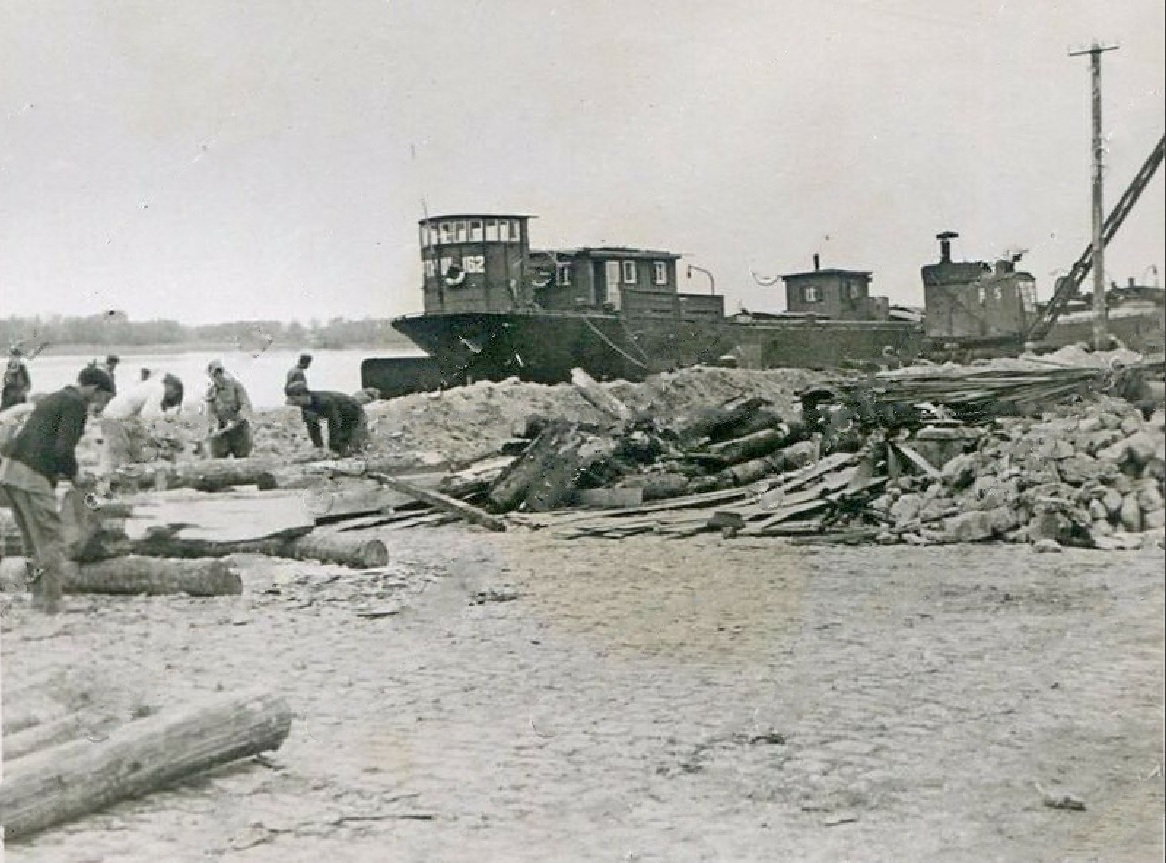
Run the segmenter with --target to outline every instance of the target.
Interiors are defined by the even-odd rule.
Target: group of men
[[[30,378],[19,351],[12,351],[24,372],[20,377],[13,369],[11,394],[5,374],[5,409],[22,405],[19,429],[0,439],[0,504],[12,510],[31,564],[30,583],[34,606],[50,614],[59,611],[63,579],[69,563],[58,501],[58,486],[65,482],[84,492],[97,485],[98,477],[81,474],[75,452],[90,414],[99,417],[105,444],[100,471],[111,470],[110,449],[125,432],[125,424],[152,405],[163,413],[182,406],[183,384],[174,374],[157,376],[144,369],[141,380],[119,394],[114,380],[118,357],[90,363],[79,372],[75,383],[29,402]],[[343,393],[308,389],[306,372],[313,358],[304,353],[286,378],[285,393],[288,404],[299,407],[314,446],[324,449],[321,422],[327,426],[329,449],[342,457],[361,451],[367,440],[367,422],[361,402]],[[207,366],[210,385],[205,396],[209,455],[247,457],[252,449],[252,405],[244,387],[216,359]]]

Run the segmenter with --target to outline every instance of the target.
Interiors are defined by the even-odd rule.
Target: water
[[[285,401],[283,390],[287,371],[296,363],[300,350],[279,350],[260,352],[255,355],[236,350],[156,354],[122,354],[116,376],[119,387],[127,387],[139,380],[141,367],[151,368],[155,374],[170,373],[182,379],[185,389],[184,408],[199,404],[209,382],[205,368],[212,359],[220,359],[228,372],[243,384],[255,408],[261,410],[282,406]],[[313,389],[355,393],[360,387],[360,365],[363,358],[379,356],[419,356],[424,354],[395,348],[362,348],[337,350],[312,350],[313,361],[307,372],[309,386]],[[48,393],[75,382],[78,372],[93,359],[93,355],[41,355],[29,363],[33,393]]]

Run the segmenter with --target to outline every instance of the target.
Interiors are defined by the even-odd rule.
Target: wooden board
[[[307,509],[303,492],[274,490],[264,492],[240,490],[210,493],[180,489],[170,491],[150,493],[134,497],[132,514],[124,521],[125,534],[132,540],[142,539],[152,530],[165,532],[179,539],[203,540],[226,542],[256,539],[312,528],[315,521]]]

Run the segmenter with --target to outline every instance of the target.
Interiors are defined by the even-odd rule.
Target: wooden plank
[[[379,473],[371,473],[367,475],[395,490],[492,531],[503,532],[507,529],[505,521],[478,508],[435,491],[423,489],[403,479]]]
[[[258,539],[297,529],[314,527],[314,520],[306,510],[303,493],[296,491],[241,491],[209,493],[180,489],[171,491],[147,493],[133,498],[133,509],[124,526],[126,536],[132,540],[144,538],[151,530],[162,529],[175,538],[223,542]]]
[[[920,470],[926,475],[934,479],[941,479],[942,473],[933,466],[920,454],[914,449],[906,444],[896,443],[889,447],[893,453],[901,454],[904,458]]]

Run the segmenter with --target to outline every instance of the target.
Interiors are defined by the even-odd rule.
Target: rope
[[[590,319],[584,317],[584,321],[591,330],[608,346],[629,361],[650,372],[650,367],[629,354],[611,341],[608,337],[597,328]]]

